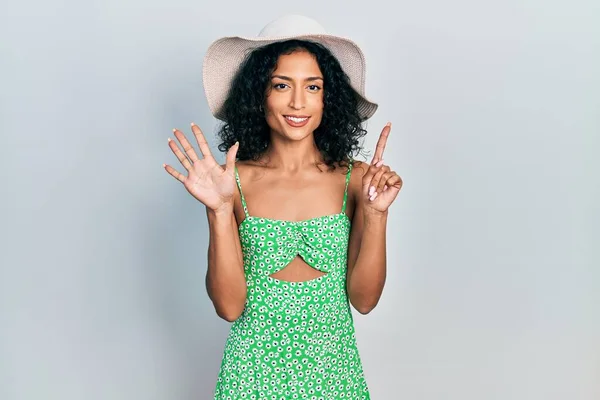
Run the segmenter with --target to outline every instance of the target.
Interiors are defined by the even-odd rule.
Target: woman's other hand
[[[363,203],[367,211],[382,213],[386,212],[391,204],[396,198],[402,186],[403,182],[400,176],[387,165],[383,164],[383,155],[387,141],[388,136],[391,130],[391,123],[388,123],[383,129],[377,144],[374,156],[371,162],[369,169],[365,174],[362,181],[363,189]]]
[[[182,152],[176,142],[169,137],[169,146],[187,172],[187,175],[179,172],[169,165],[163,164],[163,166],[169,174],[182,183],[189,193],[211,210],[217,212],[233,210],[233,197],[236,185],[234,168],[239,143],[234,144],[227,152],[225,168],[221,167],[213,157],[205,138],[198,126],[192,123],[192,131],[196,139],[203,158],[199,158],[194,149],[185,136],[181,131],[174,129],[174,134],[184,151]]]

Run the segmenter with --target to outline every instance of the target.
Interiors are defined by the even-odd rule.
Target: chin
[[[280,131],[283,136],[291,140],[300,140],[304,139],[308,136],[312,135],[315,129],[307,126],[300,128],[291,128],[288,126],[283,126],[281,131]]]

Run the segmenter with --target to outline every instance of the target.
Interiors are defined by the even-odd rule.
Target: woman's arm
[[[236,156],[239,146],[238,141],[227,150],[226,164],[219,166],[212,155],[208,144],[201,130],[196,124],[192,123],[191,128],[203,157],[199,157],[194,148],[181,131],[174,129],[174,134],[183,148],[183,153],[174,140],[168,138],[169,146],[187,172],[181,173],[171,166],[162,164],[166,171],[185,186],[190,194],[206,206],[209,229],[208,267],[206,277],[206,288],[218,315],[228,321],[235,321],[241,314],[245,305],[246,295],[246,287],[239,236],[233,210],[236,196],[235,167]]]
[[[237,225],[233,210],[225,212],[217,213],[207,208],[207,215],[209,227],[208,267],[206,277],[206,286],[208,294],[218,315],[229,322],[235,321],[242,313],[245,306],[247,291],[241,248]]]
[[[363,314],[370,312],[377,304],[382,293],[386,277],[386,233],[388,209],[399,193],[403,183],[399,175],[383,163],[383,154],[391,128],[391,123],[387,123],[381,132],[371,164],[357,163],[357,171],[355,179],[351,179],[355,211],[349,245],[348,262],[347,288],[350,301],[357,310]]]
[[[369,164],[355,162],[354,172],[350,187],[354,200],[354,212],[350,237],[348,253],[347,288],[349,299],[354,308],[362,314],[367,314],[377,305],[383,290],[386,278],[386,232],[388,212],[365,212],[362,202],[369,199],[362,199],[362,178],[369,168]]]

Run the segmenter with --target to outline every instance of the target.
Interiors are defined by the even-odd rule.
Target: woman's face
[[[323,111],[323,75],[314,56],[305,50],[300,50],[288,55],[281,55],[273,72],[267,94],[265,105],[265,116],[272,133],[281,135],[292,140],[301,140],[311,135],[321,122]]]

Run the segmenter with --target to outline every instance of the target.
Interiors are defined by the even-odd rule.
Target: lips
[[[308,116],[298,116],[284,115],[284,118],[288,124],[289,125],[293,127],[301,127],[307,124],[310,117]]]

